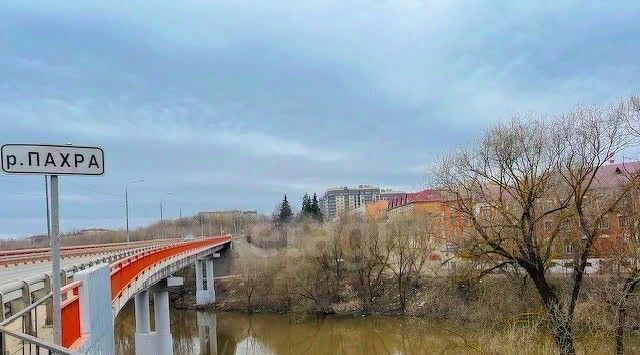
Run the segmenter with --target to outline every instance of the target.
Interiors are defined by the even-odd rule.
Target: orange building
[[[367,220],[376,221],[382,217],[386,211],[388,206],[388,201],[384,200],[380,200],[378,201],[369,203],[365,205],[365,217]]]
[[[609,271],[610,264],[608,259],[612,257],[622,257],[632,248],[639,246],[636,233],[640,212],[640,194],[638,188],[631,188],[619,203],[597,223],[598,232],[590,254],[586,271],[588,273]],[[630,183],[629,176],[635,176],[640,169],[640,161],[603,165],[599,170],[589,193],[585,198],[592,201],[594,210],[605,209],[606,205],[614,201],[609,201],[602,203],[599,199],[607,200],[606,196],[610,191],[614,191],[611,197],[615,198],[618,189]],[[553,271],[570,272],[573,265],[571,257],[576,252],[576,244],[582,242],[577,217],[565,221],[569,236],[564,238],[561,245],[555,246],[556,253],[559,257]],[[548,231],[554,223],[553,219],[547,219],[543,225],[543,230]]]
[[[636,231],[640,224],[640,191],[636,188],[631,188],[617,205],[610,210],[595,224],[596,234],[587,262],[586,273],[607,272],[611,257],[624,257],[629,248],[638,245]],[[556,273],[571,273],[574,266],[574,256],[581,251],[581,245],[586,239],[580,227],[578,218],[571,209],[560,209],[556,212],[549,213],[560,206],[560,200],[566,197],[543,196],[538,199],[536,207],[540,214],[547,213],[537,226],[536,233],[544,238],[553,238],[552,251],[552,266],[549,271]],[[584,207],[588,216],[587,223],[594,223],[591,219],[600,215],[617,200],[619,195],[630,182],[629,177],[636,175],[640,168],[640,161],[603,165],[598,171],[593,182],[584,198]],[[488,202],[479,200],[474,202],[474,211],[479,219],[488,221],[496,217],[495,209],[496,201]],[[495,200],[502,200],[499,204],[508,204],[510,198],[508,194],[499,197],[500,192],[488,185],[485,190],[495,194]],[[637,243],[628,243],[633,239]]]
[[[433,255],[435,259],[449,258],[451,253],[449,249],[450,242],[458,239],[462,232],[464,226],[462,215],[455,207],[458,203],[452,198],[440,190],[427,189],[413,193],[408,193],[388,201],[387,212],[390,219],[400,216],[405,216],[413,214],[420,215],[430,214],[439,225],[440,234],[438,252]]]

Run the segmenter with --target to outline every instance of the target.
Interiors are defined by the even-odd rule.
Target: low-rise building
[[[384,189],[380,191],[380,195],[379,199],[382,200],[389,201],[406,194],[406,192],[389,189]]]
[[[587,194],[580,196],[583,200],[581,204],[586,217],[584,223],[595,229],[595,233],[585,269],[586,273],[608,272],[613,258],[624,258],[630,247],[637,248],[639,244],[637,231],[640,218],[640,191],[636,188],[625,189],[629,181],[629,176],[635,176],[640,169],[640,162],[616,163],[601,166],[598,170]],[[552,258],[549,271],[553,273],[573,273],[575,260],[587,238],[580,226],[580,219],[570,204],[566,206],[567,195],[554,196],[554,190],[550,189],[551,193],[538,197],[534,210],[539,221],[536,225],[535,233],[542,242],[549,243]],[[499,211],[497,206],[509,206],[514,195],[502,189],[488,185],[482,200],[473,201],[474,216],[480,223],[489,226],[509,213],[509,208]],[[516,247],[505,242],[505,248]]]
[[[378,200],[380,201],[373,202],[365,205],[365,217],[367,220],[374,221],[380,220],[385,214],[388,207],[388,201],[384,200]]]
[[[388,201],[387,213],[390,220],[403,216],[420,215],[430,215],[435,223],[435,229],[439,232],[434,242],[437,244],[437,249],[433,256],[433,260],[446,260],[453,256],[454,250],[450,249],[451,242],[459,239],[462,234],[464,226],[462,215],[455,207],[457,202],[451,197],[441,191],[433,189],[426,189],[421,191],[413,193],[407,193]]]
[[[348,215],[358,217],[365,221],[378,221],[385,213],[387,209],[388,205],[388,201],[380,200],[375,202],[371,202],[347,212]]]

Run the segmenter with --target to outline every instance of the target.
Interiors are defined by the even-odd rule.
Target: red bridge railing
[[[231,240],[231,236],[219,236],[199,239],[187,242],[181,242],[173,245],[165,246],[139,253],[115,262],[110,265],[111,273],[111,299],[114,300],[121,295],[122,291],[141,273],[155,264],[173,256],[207,247],[211,247],[227,243]],[[80,311],[79,290],[82,285],[80,282],[74,282],[64,286],[62,289],[63,299],[61,313],[62,332],[62,346],[69,348],[73,346],[82,336],[80,328]]]
[[[63,347],[69,347],[77,340],[81,338],[80,319],[80,313],[79,290],[82,284],[78,281],[66,285],[61,288],[61,293],[64,299],[61,304],[61,339]]]
[[[146,247],[163,243],[166,244],[179,242],[179,239],[157,239],[155,240],[149,240],[133,242],[83,245],[60,247],[61,257],[71,257],[103,253],[135,248],[136,247]],[[50,248],[38,248],[34,249],[24,249],[4,250],[0,251],[0,267],[7,267],[11,265],[32,263],[49,260],[51,259],[51,253]]]

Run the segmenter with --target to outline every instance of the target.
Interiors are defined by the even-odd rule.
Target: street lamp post
[[[163,219],[164,201],[164,197],[165,198],[169,196],[173,196],[173,193],[171,192],[169,192],[161,196],[160,203],[160,220],[162,223]]]
[[[169,192],[161,196],[160,205],[160,225],[162,237],[164,237],[163,218],[163,210],[164,198],[168,197],[169,196],[173,196],[173,192]]]
[[[126,230],[127,242],[130,242],[129,223],[129,218],[128,197],[128,185],[130,184],[137,183],[141,183],[145,181],[141,178],[140,180],[136,180],[128,183],[125,186],[125,201],[126,221]]]

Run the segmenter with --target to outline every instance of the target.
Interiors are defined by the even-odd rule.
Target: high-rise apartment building
[[[384,199],[389,199],[400,194],[405,194],[401,192],[386,190],[382,190],[378,187],[367,185],[360,185],[357,187],[341,187],[328,189],[320,199],[320,205],[327,220],[332,220],[341,213],[358,208],[366,204]],[[385,194],[382,198],[381,193]]]

